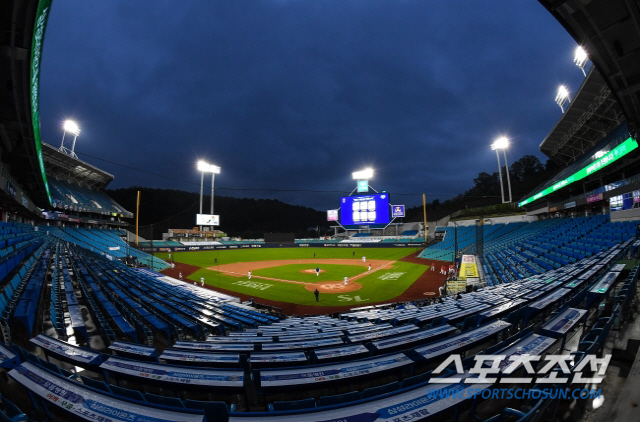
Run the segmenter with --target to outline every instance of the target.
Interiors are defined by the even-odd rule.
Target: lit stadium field
[[[256,249],[212,251],[178,252],[171,254],[177,269],[164,271],[174,276],[181,270],[184,278],[199,282],[203,276],[205,283],[213,288],[278,302],[315,306],[354,306],[389,301],[402,296],[430,268],[426,260],[423,265],[400,260],[422,249],[416,248],[367,248],[355,250],[343,248],[314,250],[301,248],[276,248],[272,249]],[[157,253],[157,257],[170,261],[168,253]],[[316,288],[321,292],[320,299],[317,303],[313,293]],[[424,291],[413,299],[425,298]],[[252,270],[252,279],[248,280],[248,270]],[[320,275],[315,274],[315,268],[320,268]],[[344,277],[348,277],[348,285],[344,285]],[[367,262],[362,262],[362,256],[366,256]],[[430,271],[427,275],[437,275]]]

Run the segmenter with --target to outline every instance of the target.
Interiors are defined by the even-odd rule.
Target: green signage
[[[358,181],[357,182],[357,192],[368,192],[368,180],[360,180]]]
[[[40,0],[38,6],[36,16],[36,20],[34,28],[33,41],[31,55],[30,80],[31,108],[31,113],[36,151],[42,177],[48,197],[49,203],[51,203],[51,198],[42,153],[42,147],[40,130],[39,109],[39,79],[41,56],[45,29],[51,5],[52,0]]]
[[[638,142],[629,136],[629,138],[594,162],[583,168],[567,178],[526,199],[518,204],[521,207],[560,189],[572,183],[580,180],[596,172],[601,169],[626,155],[639,147]]]

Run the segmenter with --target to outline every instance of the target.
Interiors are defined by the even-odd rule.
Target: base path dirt
[[[317,267],[321,265],[344,265],[368,267],[371,264],[372,270],[392,263],[395,261],[383,260],[370,260],[363,262],[359,260],[349,259],[304,259],[302,260],[278,260],[266,261],[240,262],[213,266],[206,268],[209,270],[222,272],[233,275],[245,276],[250,271],[281,266],[297,264],[309,264]],[[315,273],[315,268],[311,270]]]
[[[368,303],[365,305],[374,305],[423,299],[437,297],[439,287],[444,285],[446,276],[439,273],[439,266],[452,264],[449,262],[423,259],[416,256],[421,252],[417,252],[399,260],[424,265],[435,265],[435,271],[427,270],[401,295],[384,301]],[[247,301],[252,298],[259,303],[279,308],[287,315],[324,315],[339,312],[346,312],[352,308],[361,307],[365,304],[346,306],[316,306],[302,305],[260,298],[217,287],[207,284],[206,288],[237,297],[242,301]],[[369,260],[365,263],[356,260],[313,260],[309,259],[304,262],[297,260],[291,260],[290,264],[305,263],[319,264],[321,261],[325,264],[335,264],[368,266],[369,262],[376,268],[375,262],[390,264],[394,261]],[[162,274],[178,279],[178,275],[181,271],[184,279],[200,269],[200,267],[176,262],[175,268],[162,271]],[[237,263],[241,264],[254,264],[268,262],[275,263],[270,266],[286,265],[279,261],[257,261],[248,263]],[[242,276],[246,276],[249,270],[247,269],[239,272]],[[358,276],[349,279],[350,284]],[[207,268],[213,270],[223,266]],[[193,283],[188,279],[186,282]]]
[[[352,292],[361,289],[362,285],[353,281],[379,270],[386,269],[393,265],[396,261],[380,260],[369,260],[365,262],[359,260],[347,259],[304,259],[302,260],[279,260],[247,262],[240,262],[209,267],[208,270],[218,271],[231,276],[243,277],[247,276],[248,272],[268,268],[297,264],[309,264],[317,267],[321,265],[346,265],[366,267],[372,266],[370,270],[347,279],[349,284],[344,285],[344,281],[326,281],[322,283],[312,283],[293,280],[289,280],[260,276],[253,274],[251,278],[304,285],[306,289],[312,292],[317,289],[320,293],[337,294]],[[307,273],[316,273],[315,269],[312,268],[300,271]],[[321,268],[320,272],[325,272]]]

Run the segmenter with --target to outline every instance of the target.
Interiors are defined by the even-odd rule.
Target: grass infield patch
[[[314,264],[294,264],[262,269],[252,271],[253,275],[306,282],[341,281],[345,275],[352,277],[367,271],[367,267],[355,265],[362,262],[360,257],[365,256],[369,259],[397,260],[418,250],[413,248],[375,248],[341,249],[271,248],[257,249],[185,252],[171,253],[174,261],[202,267],[187,278],[199,281],[201,276],[205,278],[205,283],[215,287],[248,295],[252,297],[311,306],[353,306],[393,299],[403,293],[429,268],[427,260],[424,265],[399,261],[388,268],[384,268],[358,278],[357,282],[363,285],[361,289],[350,293],[320,294],[320,302],[316,302],[313,293],[305,289],[305,285],[275,281],[252,277],[249,284],[246,275],[238,277],[206,269],[212,266],[240,262],[248,262],[293,259],[313,259],[314,252],[317,259],[353,259],[354,265],[340,265],[328,264],[319,266],[326,271],[318,277],[314,274],[301,274],[300,270],[316,268]],[[158,255],[159,258],[167,259],[167,252]]]

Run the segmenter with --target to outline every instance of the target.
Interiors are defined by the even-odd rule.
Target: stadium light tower
[[[555,101],[560,107],[563,113],[565,112],[564,108],[564,104],[571,101],[570,93],[565,85],[560,85]]]
[[[373,178],[374,172],[373,168],[366,168],[362,170],[354,172],[352,174],[353,179],[357,181],[357,192],[361,193],[369,191],[369,185],[368,183],[371,178]]]
[[[585,67],[588,60],[588,55],[586,51],[582,46],[578,46],[575,51],[574,56],[574,62],[582,71],[584,76],[586,76]]]
[[[352,173],[353,179],[358,180],[368,180],[372,178],[373,178],[373,176],[374,172],[372,168],[367,168],[360,171],[357,171]]]
[[[212,173],[211,198],[210,214],[214,215],[214,188],[215,174],[219,174],[221,169],[220,167],[207,163],[201,160],[202,161],[198,161],[197,167],[200,172],[201,170],[201,178],[200,201],[200,214],[202,214],[203,202],[203,189],[204,173]],[[200,229],[202,230],[202,225]]]
[[[74,121],[70,120],[66,120],[63,125],[63,135],[61,145],[59,151],[64,153],[74,158],[78,158],[74,151],[75,149],[76,140],[80,132],[78,125]],[[72,145],[71,149],[64,146],[65,138],[67,132],[74,136],[73,138]]]
[[[502,198],[502,203],[508,202],[511,203],[512,201],[512,195],[510,181],[509,168],[506,154],[506,150],[509,146],[509,141],[507,137],[502,136],[495,140],[491,145],[492,150],[495,150],[497,156],[499,168],[500,183]],[[505,201],[504,194],[503,184],[502,179],[502,171],[501,167],[499,154],[498,150],[502,150],[504,154],[505,163],[507,176],[509,199],[509,201]]]

